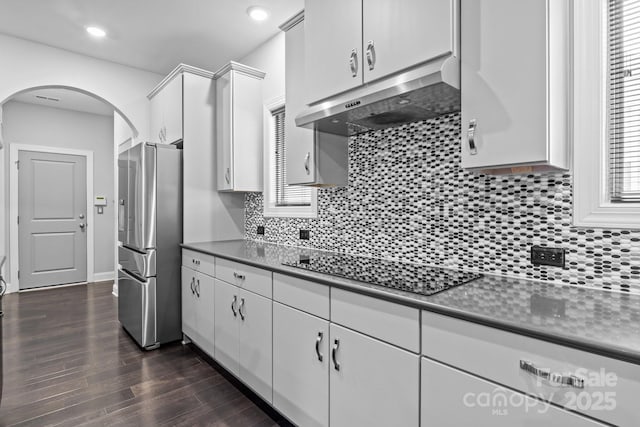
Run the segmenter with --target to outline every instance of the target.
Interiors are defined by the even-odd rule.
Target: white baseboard
[[[118,281],[114,282],[112,289],[112,294],[116,297],[118,297],[118,286],[117,282]]]
[[[106,271],[108,272],[104,272],[94,273],[93,278],[93,282],[99,282],[115,280],[116,276],[116,272],[114,271]]]
[[[7,283],[7,288],[6,292],[7,294],[12,293],[18,292],[19,291],[17,283],[16,285],[14,285],[11,283]]]

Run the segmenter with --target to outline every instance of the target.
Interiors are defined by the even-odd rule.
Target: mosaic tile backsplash
[[[347,187],[318,189],[318,219],[264,218],[262,193],[247,193],[245,201],[246,238],[297,246],[307,246],[334,251],[542,280],[640,293],[640,231],[577,228],[572,226],[572,177],[569,173],[494,176],[468,172],[460,168],[460,114],[455,114],[352,137],[349,142],[349,178]],[[532,266],[529,258],[531,245],[567,248],[566,268]],[[299,229],[310,229],[310,240],[299,240]],[[255,235],[258,224],[265,226],[265,237]]]

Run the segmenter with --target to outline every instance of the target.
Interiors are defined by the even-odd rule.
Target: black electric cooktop
[[[327,255],[302,256],[297,260],[283,262],[284,265],[340,277],[427,296],[452,288],[482,277],[481,274],[465,272],[396,261],[341,254],[325,254]]]

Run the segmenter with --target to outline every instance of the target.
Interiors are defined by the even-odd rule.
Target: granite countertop
[[[585,287],[570,286],[490,275],[431,296],[424,296],[297,268],[281,265],[286,261],[296,261],[303,255],[318,255],[326,252],[313,249],[286,246],[252,240],[234,240],[230,241],[192,243],[182,244],[184,248],[307,279],[466,320],[573,347],[625,361],[640,364],[640,295],[613,292]]]

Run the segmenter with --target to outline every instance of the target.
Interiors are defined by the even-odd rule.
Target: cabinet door
[[[232,145],[233,131],[232,103],[233,77],[233,73],[227,73],[216,80],[216,133],[217,155],[217,174],[218,190],[231,190],[233,187],[233,173],[232,169],[233,157]]]
[[[185,334],[191,338],[196,339],[192,335],[197,331],[195,309],[195,292],[194,283],[196,279],[196,272],[183,266],[181,269],[181,282],[182,288],[181,297],[182,319],[182,329]]]
[[[548,90],[547,83],[547,0],[461,0],[461,54],[462,150],[462,168],[479,168],[544,162],[547,158],[547,126],[546,107]],[[472,120],[476,121],[474,140],[478,153],[472,154],[467,133]]]
[[[201,340],[198,344],[205,352],[212,356],[214,355],[214,308],[214,281],[213,277],[200,273],[196,273],[196,282],[195,286],[196,292],[196,327]]]
[[[164,110],[163,112],[164,105],[163,102],[164,96],[164,92],[161,90],[153,96],[150,101],[150,141],[156,143],[163,143]]]
[[[278,303],[273,302],[273,403],[275,407],[297,425],[313,427],[329,426],[329,390],[328,371],[330,358],[329,353],[329,322]]]
[[[183,77],[181,73],[172,80],[162,89],[163,95],[162,102],[164,109],[164,132],[165,134],[164,143],[169,144],[183,139]]]
[[[362,0],[305,0],[305,44],[306,48],[305,63],[307,85],[306,103],[311,104],[336,94],[358,86],[362,84]],[[356,69],[354,74],[350,65],[351,57]]]
[[[333,360],[330,365],[330,426],[335,427],[372,426],[412,426],[417,427],[419,423],[419,356],[336,325],[330,324],[330,343]]]
[[[426,427],[434,425],[445,427],[454,427],[469,425],[469,420],[473,420],[473,425],[479,427],[509,427],[542,426],[559,427],[602,426],[602,424],[556,407],[549,404],[430,360],[423,357],[421,374],[422,383],[421,411],[422,415],[421,426]]]
[[[235,375],[238,375],[239,371],[238,359],[239,355],[239,344],[238,337],[239,329],[237,310],[239,300],[238,295],[239,288],[214,278],[214,338],[214,357],[218,363],[222,365]]]
[[[445,54],[451,53],[454,49],[454,20],[454,5],[457,0],[363,0],[363,60],[364,82],[369,82]]]
[[[287,31],[285,37],[286,48],[285,61],[286,89],[285,139],[287,170],[287,184],[299,184],[315,182],[315,167],[314,130],[295,126],[295,117],[305,108],[303,95],[305,86],[305,48],[304,44],[305,24],[303,20]]]
[[[239,336],[239,377],[251,388],[267,401],[272,403],[272,304],[271,300],[244,290],[240,290],[239,298],[238,315],[240,319]]]

